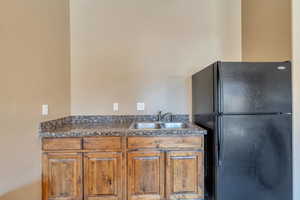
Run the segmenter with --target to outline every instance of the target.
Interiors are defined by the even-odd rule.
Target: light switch
[[[43,104],[45,105],[42,105],[42,115],[48,115],[49,111],[49,106],[47,104]]]
[[[119,104],[117,103],[113,103],[113,111],[118,111],[119,109]]]
[[[137,105],[137,111],[144,111],[145,109],[145,104],[140,102],[138,102]]]

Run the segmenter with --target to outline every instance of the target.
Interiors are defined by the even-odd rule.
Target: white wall
[[[198,70],[219,59],[224,58],[239,60],[241,56],[241,5],[239,0],[232,0],[225,2],[218,0],[191,0],[187,1],[177,0],[153,0],[149,1],[133,0],[120,1],[102,0],[71,0],[70,4],[71,36],[71,114],[152,114],[160,109],[170,111],[174,113],[188,113],[190,98],[190,82],[189,77],[191,73]],[[146,102],[146,112],[137,112],[135,106],[136,102]],[[112,112],[112,102],[120,102],[120,112]]]

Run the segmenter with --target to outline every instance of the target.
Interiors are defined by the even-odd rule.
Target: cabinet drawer
[[[128,137],[128,149],[147,148],[192,148],[203,149],[203,136],[193,136],[173,137],[163,137],[159,136],[161,137]]]
[[[122,148],[122,146],[121,137],[109,137],[104,136],[100,137],[87,137],[83,139],[83,148],[87,150],[121,150]]]
[[[82,139],[80,138],[44,138],[42,141],[43,150],[78,150],[82,149]]]

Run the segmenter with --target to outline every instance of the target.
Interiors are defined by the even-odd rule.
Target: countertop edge
[[[39,131],[38,134],[40,138],[55,138],[78,137],[107,136],[173,136],[190,136],[205,135],[207,134],[207,130],[193,123],[188,121],[188,115],[176,115],[174,118],[177,120],[171,122],[184,122],[188,124],[188,128],[180,129],[159,129],[155,130],[151,129],[132,129],[131,124],[137,121],[145,122],[144,119],[152,119],[151,122],[153,122],[154,116],[133,116],[129,115],[127,116],[71,116],[49,121],[47,122],[42,122],[39,127]],[[113,121],[115,119],[120,121]],[[106,121],[111,119],[112,121]]]

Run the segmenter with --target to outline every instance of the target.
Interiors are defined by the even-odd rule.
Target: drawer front
[[[87,137],[83,139],[83,148],[87,150],[121,150],[122,148],[122,142],[121,137],[109,137],[104,136],[100,137]]]
[[[78,150],[82,149],[82,138],[44,138],[42,141],[43,150]]]
[[[190,148],[203,149],[203,136],[185,136],[183,137],[128,137],[128,149],[149,148]]]

